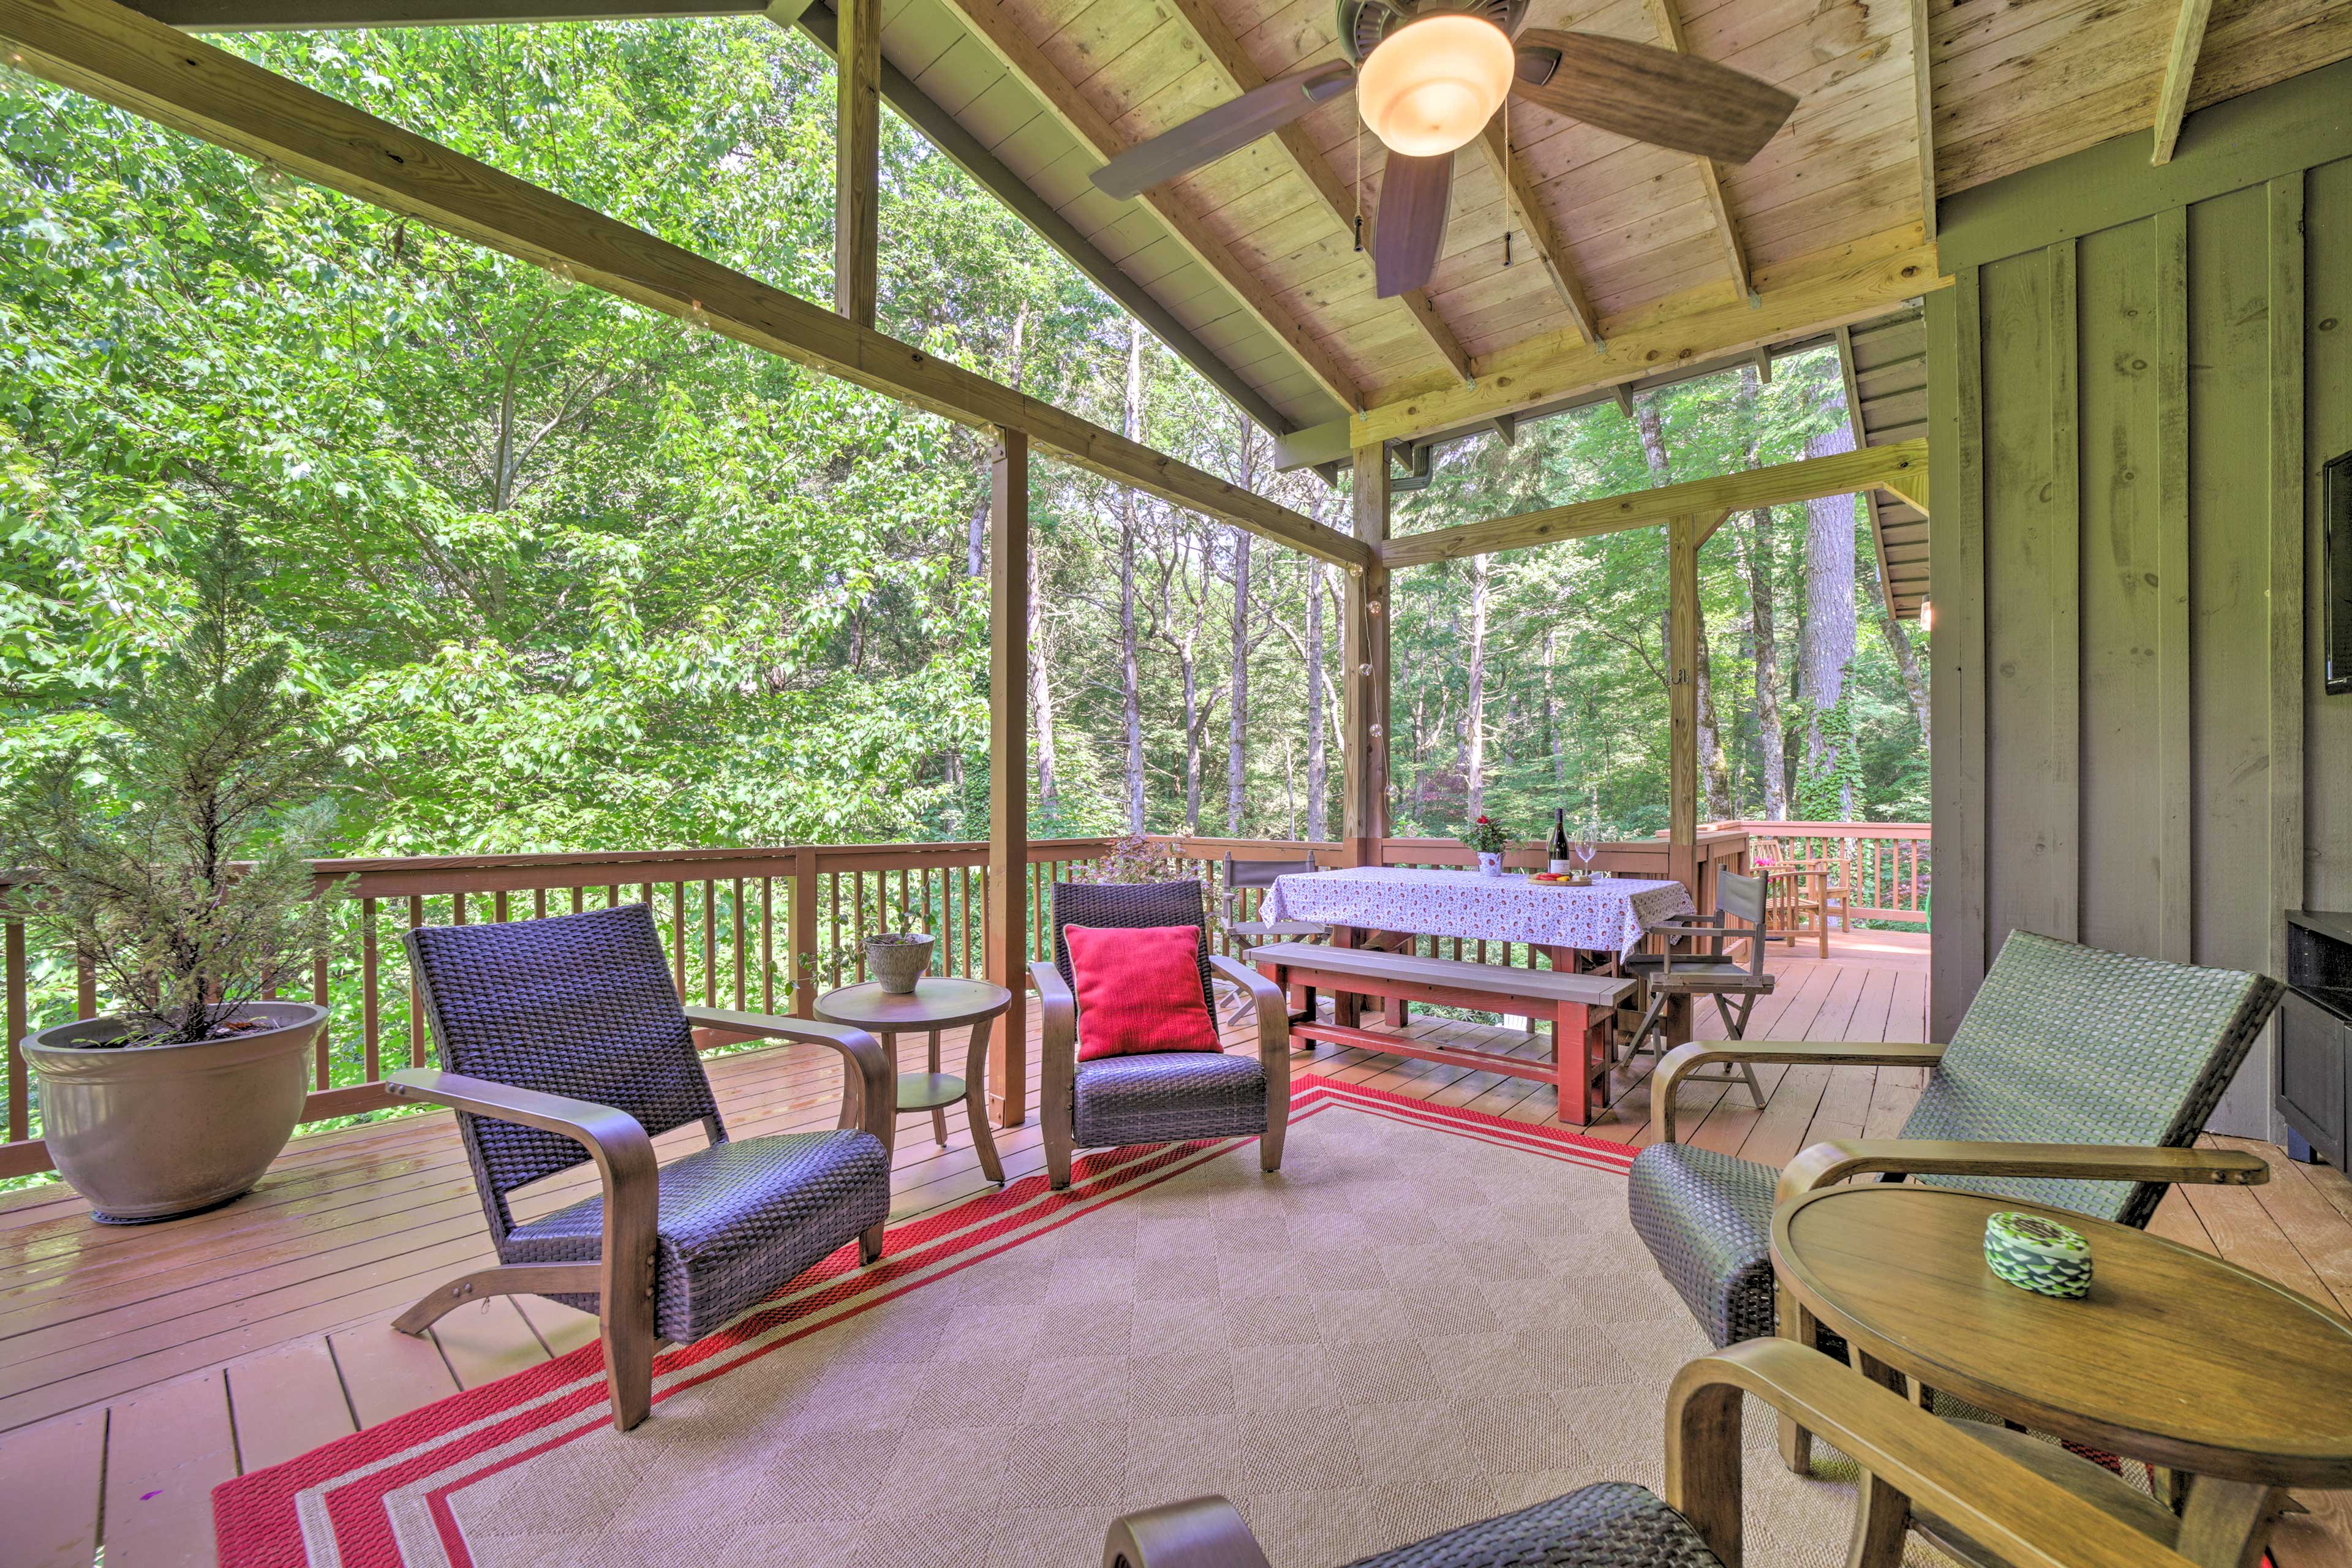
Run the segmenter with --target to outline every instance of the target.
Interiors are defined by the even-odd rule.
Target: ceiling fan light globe
[[[1517,69],[1513,47],[1501,29],[1484,18],[1460,13],[1422,17],[1388,35],[1363,62],[1357,79],[1358,101],[1366,124],[1391,152],[1426,158],[1454,152],[1477,136],[1503,102]]]

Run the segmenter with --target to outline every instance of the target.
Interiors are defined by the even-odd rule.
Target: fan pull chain
[[[1504,145],[1502,162],[1503,177],[1502,205],[1506,225],[1503,237],[1503,267],[1507,269],[1511,265],[1510,187],[1509,174],[1510,170],[1509,98],[1507,92],[1502,107]]]
[[[1355,125],[1355,188],[1354,249],[1357,254],[1363,251],[1363,221],[1361,202],[1362,185],[1361,138],[1362,122],[1360,115]]]

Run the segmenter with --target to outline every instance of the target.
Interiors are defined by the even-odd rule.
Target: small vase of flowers
[[[1503,854],[1507,839],[1504,829],[1482,813],[1465,833],[1460,836],[1460,841],[1475,852],[1481,876],[1498,879],[1503,873]]]

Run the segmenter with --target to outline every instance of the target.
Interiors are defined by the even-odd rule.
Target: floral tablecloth
[[[1678,881],[1612,878],[1586,887],[1546,886],[1514,874],[1490,879],[1473,871],[1368,867],[1286,875],[1277,878],[1262,908],[1265,919],[1629,953],[1650,925],[1696,913],[1687,888]]]

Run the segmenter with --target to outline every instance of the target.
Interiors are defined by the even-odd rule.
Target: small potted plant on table
[[[1482,813],[1466,832],[1460,836],[1460,841],[1475,852],[1481,876],[1498,879],[1503,873],[1503,854],[1507,843],[1505,830]]]
[[[307,857],[327,838],[334,810],[322,792],[340,747],[320,735],[317,699],[289,687],[287,657],[246,598],[256,570],[236,535],[224,531],[203,549],[190,569],[196,595],[187,622],[106,703],[104,732],[35,771],[0,810],[0,868],[8,868],[7,910],[60,947],[79,952],[121,1005],[115,1015],[39,1028],[22,1043],[39,1081],[42,1135],[57,1168],[104,1223],[144,1223],[212,1207],[247,1192],[282,1149],[300,1118],[309,1087],[309,1055],[327,1012],[314,1002],[269,999],[299,974],[331,933],[332,889],[315,891]]]

